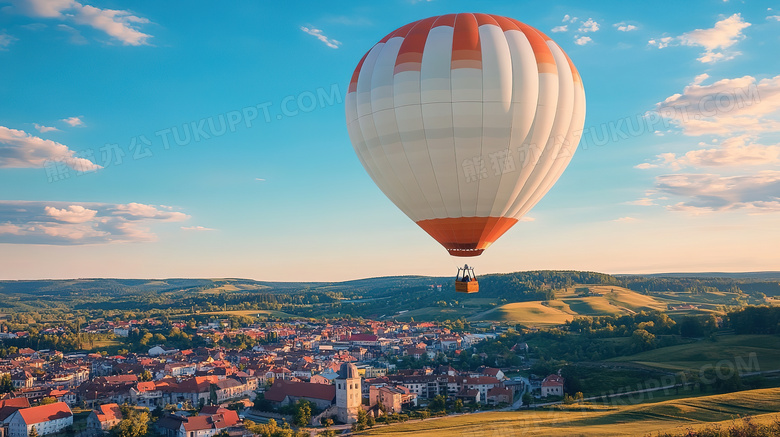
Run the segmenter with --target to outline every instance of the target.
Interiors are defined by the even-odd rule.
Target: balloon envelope
[[[494,15],[465,13],[432,17],[408,24],[390,33],[367,52],[354,71],[346,98],[346,118],[351,141],[361,163],[384,194],[407,215],[455,256],[477,256],[511,227],[541,199],[557,180],[570,161],[579,140],[585,118],[585,94],[580,76],[569,58],[557,44],[541,32],[514,19]]]

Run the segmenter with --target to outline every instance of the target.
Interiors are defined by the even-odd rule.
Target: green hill
[[[448,417],[376,428],[358,435],[376,436],[450,437],[455,436],[484,437],[526,435],[531,436],[632,436],[655,435],[659,432],[683,433],[687,429],[697,429],[719,423],[727,428],[734,419],[747,415],[753,415],[758,423],[773,423],[780,418],[780,388],[772,388],[717,395],[686,398],[653,403],[632,405],[593,405],[560,407],[543,410],[525,410],[513,412],[490,412],[453,417]]]

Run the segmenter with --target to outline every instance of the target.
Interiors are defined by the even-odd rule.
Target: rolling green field
[[[717,341],[703,340],[694,343],[660,348],[628,356],[613,358],[606,361],[635,363],[645,366],[674,371],[681,371],[698,370],[707,365],[711,366],[724,360],[735,365],[739,362],[746,363],[751,367],[751,371],[763,371],[780,369],[780,335],[740,335],[717,337]],[[755,354],[755,358],[752,363],[751,354]],[[756,361],[759,368],[753,368]]]
[[[232,315],[236,316],[253,317],[267,317],[290,318],[294,318],[295,316],[290,314],[279,311],[269,310],[229,310],[225,311],[221,311],[201,312],[197,314],[204,315],[223,315],[228,316]]]
[[[614,315],[631,314],[644,310],[666,310],[669,301],[645,295],[618,286],[589,285],[572,287],[556,292],[556,299],[544,302],[539,301],[511,303],[471,316],[469,320],[487,320],[506,321],[531,326],[549,326],[562,324],[578,316]],[[580,291],[585,288],[590,291],[586,294]]]
[[[718,423],[728,426],[731,421],[741,416],[752,415],[759,422],[768,422],[780,419],[780,388],[771,388],[718,395],[695,397],[653,403],[622,406],[598,405],[571,406],[541,410],[526,410],[514,412],[491,412],[443,418],[377,428],[358,434],[370,436],[400,436],[445,437],[460,436],[479,437],[529,435],[534,436],[633,436],[654,435],[660,432],[682,432],[689,428],[699,428]]]

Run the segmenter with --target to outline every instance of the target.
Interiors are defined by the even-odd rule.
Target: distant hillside
[[[767,281],[780,281],[780,271],[762,271],[760,272],[699,272],[677,273],[661,273],[638,275],[614,275],[620,278],[625,277],[634,277],[638,276],[651,277],[682,278],[720,278],[745,279]]]
[[[110,311],[132,311],[140,313],[163,310],[170,315],[196,313],[258,314],[301,317],[341,317],[346,316],[408,320],[444,320],[448,319],[491,320],[556,324],[578,315],[622,314],[649,309],[664,310],[670,306],[692,303],[697,311],[720,311],[726,306],[764,303],[769,297],[780,296],[780,281],[766,280],[773,272],[746,273],[737,278],[721,277],[687,276],[683,274],[614,276],[595,272],[563,271],[528,271],[479,276],[480,292],[468,295],[454,292],[453,277],[398,276],[371,278],[339,282],[270,282],[236,278],[191,279],[181,278],[155,279],[112,279],[108,278],[55,280],[0,281],[0,313],[58,311],[67,319],[76,311],[86,311],[93,315],[110,316]],[[585,295],[579,289],[589,289],[595,294]]]

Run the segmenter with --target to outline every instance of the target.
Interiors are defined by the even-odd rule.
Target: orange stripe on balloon
[[[477,22],[478,26],[487,25],[494,25],[498,26],[499,25],[496,19],[496,16],[480,13],[472,14],[475,18]]]
[[[395,63],[394,74],[403,71],[420,71],[425,46],[429,32],[437,17],[432,17],[418,21],[416,25],[409,31],[401,45]]]
[[[416,223],[450,252],[453,256],[475,256],[479,254],[494,242],[517,222],[516,218],[498,217],[462,217],[458,218],[448,218],[421,220]]]
[[[454,27],[457,14],[449,14],[443,15],[438,17],[432,27],[436,27],[445,26]]]
[[[356,92],[359,75],[360,71],[365,60],[369,52],[367,52],[359,62],[356,68],[353,73],[348,89],[348,93],[352,92]]]
[[[482,57],[478,26],[477,21],[473,14],[458,14],[456,18],[453,37],[452,60],[451,69],[464,68],[481,68]]]

